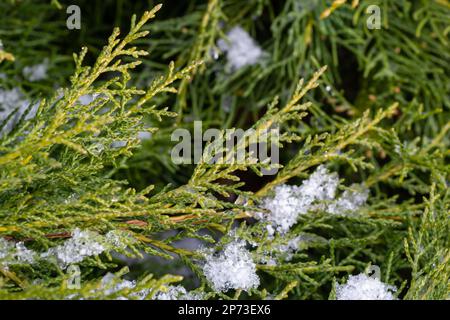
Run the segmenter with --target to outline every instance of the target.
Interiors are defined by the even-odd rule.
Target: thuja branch
[[[74,55],[77,71],[71,80],[73,84],[71,88],[65,90],[63,98],[57,102],[55,106],[48,104],[42,103],[40,107],[42,113],[52,108],[56,110],[55,114],[39,136],[35,136],[29,135],[10,152],[0,156],[0,165],[4,165],[18,158],[25,158],[36,153],[40,150],[56,144],[63,143],[72,137],[87,131],[95,131],[114,120],[109,116],[115,109],[108,113],[102,117],[96,117],[87,126],[87,120],[94,117],[85,116],[84,120],[82,116],[76,126],[71,129],[65,130],[62,136],[60,131],[57,136],[55,133],[59,127],[67,122],[70,115],[67,111],[71,109],[80,97],[92,91],[91,87],[96,80],[103,74],[107,72],[119,72],[127,75],[129,70],[134,68],[142,62],[138,60],[124,65],[119,59],[111,66],[112,61],[121,56],[131,56],[135,58],[149,54],[145,51],[134,48],[124,49],[128,44],[135,40],[146,36],[148,31],[139,32],[143,25],[149,20],[155,17],[155,13],[162,7],[159,5],[152,10],[145,12],[137,24],[135,22],[136,18],[133,17],[130,31],[122,40],[118,39],[120,31],[117,27],[113,32],[108,41],[108,45],[104,47],[92,68],[82,66],[82,62],[87,52],[87,48],[83,48],[79,56]],[[105,90],[98,90],[98,93],[108,94],[111,91]],[[145,93],[140,90],[135,90],[130,93],[139,94]],[[151,97],[152,94],[147,93],[145,97]],[[163,90],[160,88],[156,87],[155,89]]]

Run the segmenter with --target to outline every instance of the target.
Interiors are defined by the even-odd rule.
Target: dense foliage
[[[162,1],[162,7],[153,1],[76,1],[81,10],[81,30],[69,30],[66,26],[68,0],[9,0],[0,2],[0,299],[40,298],[45,299],[142,299],[358,299],[449,299],[449,199],[450,59],[449,40],[450,4],[445,0],[381,0],[363,1],[287,0],[283,1],[257,0]],[[263,174],[270,164],[259,161],[224,163],[210,161],[223,151],[221,139],[205,143],[199,164],[176,164],[170,156],[176,143],[170,136],[177,129],[195,130],[194,121],[201,121],[203,129],[251,129],[248,139],[240,139],[232,149],[250,148],[251,140],[266,137],[268,128],[279,128],[278,141],[269,149],[280,148],[280,164],[275,175]],[[376,5],[381,11],[380,29],[367,27],[367,6]],[[369,273],[380,268],[376,278]]]

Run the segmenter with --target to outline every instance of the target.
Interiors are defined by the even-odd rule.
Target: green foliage
[[[449,134],[449,6],[447,1],[372,1],[383,9],[382,30],[368,30],[365,25],[365,3],[333,5],[331,1],[218,0],[182,2],[166,1],[157,18],[149,23],[161,6],[146,12],[148,3],[116,0],[102,3],[105,14],[91,1],[79,1],[83,12],[83,29],[69,37],[65,28],[64,1],[9,1],[0,3],[0,37],[5,47],[0,52],[0,89],[18,87],[40,105],[34,117],[23,114],[13,131],[0,135],[0,237],[12,243],[22,241],[28,249],[40,254],[64,244],[77,228],[105,235],[112,231],[120,231],[120,241],[128,244],[126,249],[115,248],[81,260],[81,289],[68,288],[69,273],[59,264],[40,255],[34,263],[2,264],[0,255],[0,299],[61,298],[112,299],[120,297],[152,299],[170,284],[182,281],[173,261],[177,260],[194,272],[197,290],[207,298],[333,299],[335,283],[344,281],[348,274],[362,273],[371,265],[380,265],[383,281],[398,286],[397,296],[406,299],[449,299]],[[287,234],[269,237],[265,223],[254,219],[263,199],[272,195],[275,185],[298,184],[323,163],[341,175],[346,186],[359,181],[371,190],[368,204],[353,215],[333,215],[319,208],[301,216],[298,222]],[[192,129],[192,120],[202,120],[205,127],[224,129],[232,127],[252,128],[252,137],[241,140],[235,148],[248,148],[250,140],[262,137],[266,128],[280,127],[281,164],[277,175],[265,178],[261,173],[268,163],[210,163],[211,158],[221,151],[221,139],[208,144],[199,164],[175,165],[169,157],[173,145],[170,136],[175,128]],[[258,289],[215,292],[201,270],[203,252],[179,247],[177,241],[193,238],[218,251],[238,237],[258,246],[250,251],[262,281]],[[231,72],[224,68],[224,56],[214,59],[218,40],[226,37],[227,30],[238,24],[249,31],[267,54],[260,63]],[[21,77],[23,66],[41,62],[46,56],[50,60],[49,79],[39,82],[28,82]],[[143,271],[133,270],[127,276],[137,279],[135,285],[107,293],[128,271],[125,257],[143,258],[148,257]],[[112,21],[123,30],[132,12],[144,12],[140,19],[132,18],[128,33],[121,37],[116,27],[103,48],[105,33]],[[279,250],[300,235],[309,239],[287,260]],[[67,64],[71,50],[78,45],[88,45],[74,56],[75,66]],[[117,277],[105,287],[102,278],[110,271]],[[172,261],[160,272],[161,263],[150,255]],[[277,258],[275,266],[263,262],[268,254]],[[151,138],[140,142],[138,134],[151,131]],[[90,103],[80,103],[84,96],[94,97]]]

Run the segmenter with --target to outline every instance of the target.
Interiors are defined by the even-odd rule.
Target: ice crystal
[[[258,276],[256,273],[256,266],[252,259],[249,251],[245,249],[245,241],[235,241],[226,245],[223,251],[217,255],[211,254],[206,257],[206,262],[203,267],[204,274],[213,287],[218,292],[224,292],[230,289],[238,289],[247,290],[258,287],[260,281]]]
[[[264,264],[268,266],[275,266],[277,265],[277,261],[272,256],[270,252],[264,252],[264,254],[260,257],[259,262],[260,264]]]
[[[88,147],[89,152],[93,154],[98,156],[99,155],[105,150],[105,145],[99,142],[95,142],[97,143],[94,143]]]
[[[120,279],[115,275],[111,273],[107,273],[102,279],[101,281],[102,287],[103,288],[106,295],[110,295],[122,290],[126,288],[130,288],[130,289],[134,288],[136,284],[135,281],[123,280]]]
[[[123,290],[128,289],[133,290],[136,286],[136,281],[125,280],[112,273],[107,273],[101,280],[100,284],[100,288],[91,290],[90,293],[95,294],[102,294],[102,296],[110,296],[118,293]],[[135,298],[139,300],[143,299],[147,296],[150,291],[147,288],[138,292],[134,292],[128,295],[128,297]],[[77,294],[72,294],[68,296],[65,298],[67,299],[85,300],[86,299]],[[115,299],[118,300],[128,300],[128,298],[123,296],[118,295]]]
[[[14,88],[9,90],[0,89],[0,118],[5,119],[11,112],[17,108],[21,109],[26,107],[29,103],[24,97],[24,96],[18,88]]]
[[[297,221],[299,215],[304,214],[313,209],[321,209],[333,214],[343,214],[357,211],[367,200],[369,192],[367,188],[356,184],[352,185],[350,189],[343,192],[341,196],[335,199],[336,193],[339,183],[339,176],[335,173],[331,173],[322,165],[317,168],[315,172],[299,186],[287,185],[281,185],[274,188],[274,196],[266,198],[262,201],[262,208],[266,209],[270,212],[264,213],[256,213],[255,217],[264,221],[268,222],[267,230],[270,236],[277,232],[283,234],[287,232]]]
[[[35,253],[31,250],[27,249],[23,243],[23,242],[14,243],[6,240],[0,237],[0,264],[8,266],[9,265],[22,264],[26,263],[30,264],[34,263],[35,259]]]
[[[30,109],[27,114],[24,118],[26,120],[32,119],[35,115],[37,111],[39,106],[39,101],[31,106],[29,101],[25,97],[18,88],[14,88],[9,90],[0,89],[0,123],[9,117],[11,113],[17,109],[17,111],[13,117],[9,119],[2,131],[0,131],[0,137],[3,133],[7,133],[11,131],[19,121],[27,110]]]
[[[45,59],[42,63],[31,66],[28,66],[24,68],[22,72],[24,77],[29,81],[33,82],[36,81],[42,80],[47,78],[48,65],[49,63],[48,59]]]
[[[245,30],[238,26],[236,26],[230,30],[227,34],[227,40],[218,40],[218,47],[223,51],[227,53],[227,59],[228,63],[232,70],[237,70],[245,66],[249,65],[253,65],[257,63],[263,55],[263,51]]]
[[[31,264],[34,263],[35,259],[35,252],[26,248],[24,244],[22,242],[20,242],[15,245],[16,250],[14,256],[16,261],[22,263],[27,263]]]
[[[167,286],[167,290],[165,291],[161,291],[156,294],[154,298],[154,300],[201,300],[203,296],[201,293],[189,292],[183,287],[179,285],[177,286]]]
[[[396,298],[392,295],[397,289],[393,286],[385,284],[377,278],[370,277],[365,274],[361,274],[354,276],[350,275],[350,276],[346,284],[336,286],[336,296],[337,300],[393,300]]]
[[[126,146],[128,142],[126,141],[113,141],[111,144],[111,148],[122,148]]]
[[[125,249],[126,245],[122,232],[115,230],[109,232],[104,236],[92,231],[82,231],[75,228],[71,238],[65,241],[62,245],[52,248],[47,251],[40,254],[40,258],[47,259],[55,258],[59,265],[64,268],[73,263],[81,262],[84,258],[100,254],[106,250]],[[0,263],[6,265],[26,263],[32,264],[38,256],[38,253],[26,248],[22,241],[15,244],[0,237]]]

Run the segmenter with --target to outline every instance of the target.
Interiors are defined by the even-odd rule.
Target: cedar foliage
[[[448,1],[373,0],[382,10],[382,28],[376,31],[366,28],[366,1],[256,0],[163,1],[163,8],[152,1],[80,1],[83,25],[81,31],[69,31],[65,26],[65,1],[6,1],[0,2],[0,74],[0,89],[18,88],[38,108],[33,117],[31,107],[21,115],[19,106],[2,119],[1,128],[19,116],[12,131],[0,134],[0,236],[10,243],[23,243],[29,249],[40,254],[65,243],[77,228],[105,235],[113,230],[127,248],[115,247],[81,261],[81,289],[67,287],[68,271],[54,261],[40,257],[32,263],[0,264],[0,299],[34,298],[51,299],[69,298],[112,299],[119,297],[136,298],[144,289],[149,300],[172,284],[183,284],[208,298],[239,299],[252,298],[333,299],[336,282],[343,283],[349,274],[363,273],[369,265],[380,265],[383,282],[398,286],[397,297],[407,299],[445,299],[449,297],[449,128],[449,28],[450,6]],[[302,216],[287,235],[268,236],[264,223],[253,218],[261,203],[278,184],[301,184],[321,163],[338,172],[346,185],[363,182],[370,190],[369,202],[355,215],[332,215],[320,209]],[[204,128],[253,128],[256,136],[272,125],[280,127],[281,167],[275,176],[261,176],[266,164],[211,164],[207,153],[197,165],[174,165],[169,156],[174,144],[169,137],[175,128],[193,129],[192,120],[202,120]],[[256,264],[261,283],[257,289],[215,292],[201,270],[202,252],[176,246],[181,239],[200,239],[206,246],[219,250],[237,237],[259,245],[250,254],[258,262],[270,251],[305,233],[311,239],[287,261],[280,258],[276,265]],[[247,30],[266,52],[260,63],[231,72],[225,68],[226,56],[218,50],[217,41],[226,37],[227,31],[236,24]],[[29,82],[21,76],[24,66],[41,62],[48,57],[50,77],[40,82]],[[114,283],[125,277],[136,280],[135,287],[106,291],[102,278],[109,272],[117,274]],[[193,274],[185,279],[178,275],[179,264],[189,268]],[[99,97],[86,105],[78,101],[85,95]],[[137,135],[144,131],[151,132],[151,139],[140,141]],[[141,264],[130,264],[126,257],[143,259]],[[75,63],[69,63],[72,50],[81,52],[73,56]],[[168,259],[168,264],[152,257]]]

